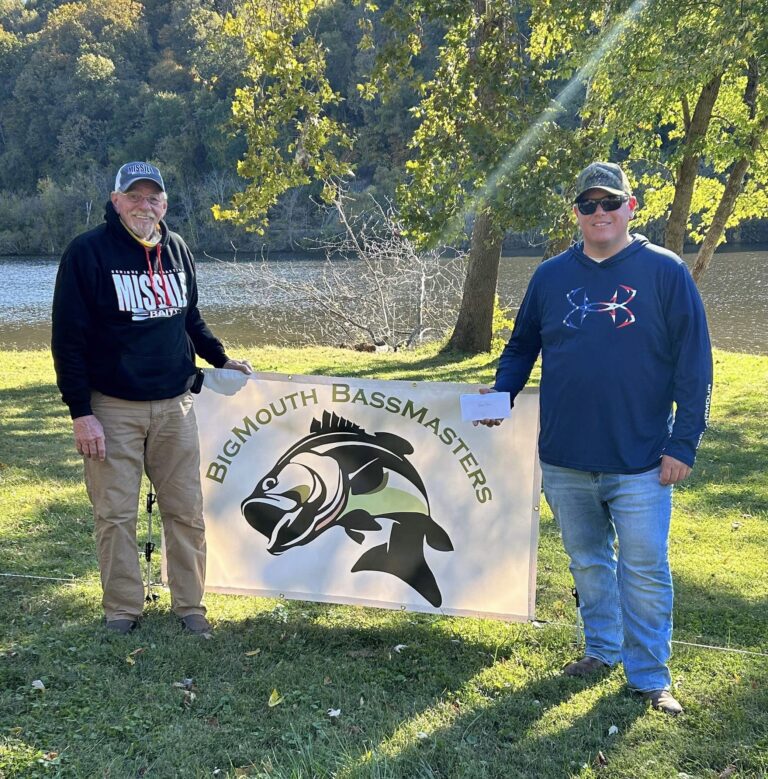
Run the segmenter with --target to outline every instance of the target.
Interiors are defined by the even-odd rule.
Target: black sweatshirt
[[[191,388],[196,371],[195,353],[217,368],[228,360],[220,341],[214,337],[199,312],[195,265],[190,251],[179,235],[169,231],[164,221],[160,224],[162,237],[157,247],[145,248],[126,229],[109,201],[104,223],[74,239],[65,251],[59,267],[54,293],[52,317],[52,350],[59,388],[73,418],[91,414],[90,395],[92,389],[122,399],[144,401],[176,397]]]

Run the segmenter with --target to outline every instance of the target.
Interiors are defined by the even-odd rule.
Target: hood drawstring
[[[168,291],[166,280],[162,264],[161,253],[161,245],[159,243],[155,245],[156,254],[156,258],[160,280],[165,299],[165,307],[171,307],[170,297]],[[147,261],[150,285],[154,295],[156,304],[158,309],[162,307],[162,303],[158,295],[155,285],[155,279],[153,266],[150,257],[149,247],[144,245],[145,256]]]

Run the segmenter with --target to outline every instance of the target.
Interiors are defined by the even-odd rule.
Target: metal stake
[[[584,640],[583,623],[581,615],[580,600],[576,587],[574,586],[571,590],[572,594],[576,601],[576,645],[581,646]]]
[[[151,482],[148,490],[146,501],[146,509],[148,517],[148,539],[145,545],[144,552],[146,563],[146,590],[145,603],[151,603],[157,601],[160,597],[152,590],[151,571],[151,559],[155,546],[152,540],[152,529],[153,507],[156,502],[156,496],[153,492]]]

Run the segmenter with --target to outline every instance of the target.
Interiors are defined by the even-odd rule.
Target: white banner
[[[201,466],[208,549],[206,590],[465,615],[480,615],[523,621],[534,617],[540,483],[536,445],[538,429],[538,391],[525,391],[518,396],[511,417],[494,430],[461,421],[460,394],[478,391],[472,385],[262,374],[247,377],[234,371],[210,370],[195,404],[201,442]]]

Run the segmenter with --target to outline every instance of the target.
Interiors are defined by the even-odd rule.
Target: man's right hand
[[[504,419],[484,419],[482,420],[477,420],[473,422],[473,426],[481,425],[489,427],[493,427],[501,425]],[[492,388],[483,387],[479,389],[479,394],[486,394],[496,392],[498,391]]]
[[[102,426],[98,419],[93,415],[87,415],[73,419],[73,427],[74,435],[77,451],[85,457],[91,459],[97,458],[101,461],[105,460],[106,452],[104,431]]]

